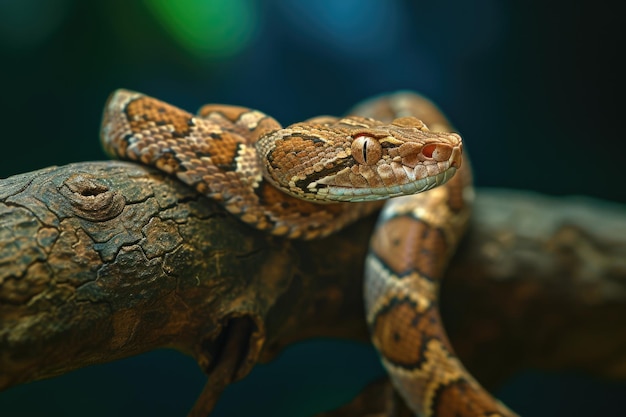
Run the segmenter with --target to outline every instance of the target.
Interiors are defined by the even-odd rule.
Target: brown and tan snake
[[[462,141],[434,105],[417,94],[401,92],[372,99],[357,106],[344,118],[322,116],[283,128],[277,121],[261,112],[247,108],[216,104],[202,107],[196,116],[171,105],[136,92],[118,90],[111,95],[105,107],[101,136],[105,150],[113,156],[154,166],[177,177],[203,194],[219,202],[231,213],[255,228],[285,237],[306,239],[321,238],[380,208],[386,199],[393,197],[384,206],[372,238],[366,263],[365,292],[366,313],[374,344],[395,386],[417,416],[511,416],[515,415],[480,386],[456,357],[445,333],[438,310],[439,281],[467,223],[473,194],[469,164],[461,165]]]

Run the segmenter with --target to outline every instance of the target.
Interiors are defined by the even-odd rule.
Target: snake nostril
[[[452,148],[445,144],[426,144],[422,149],[422,155],[428,158],[434,159],[436,161],[441,162],[445,161],[449,159],[452,153]]]
[[[422,154],[428,158],[432,158],[437,146],[436,144],[427,144],[421,149]]]

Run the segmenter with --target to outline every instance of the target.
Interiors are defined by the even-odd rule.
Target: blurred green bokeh
[[[179,0],[175,1],[163,0],[143,0],[147,7],[172,36],[187,51],[199,57],[213,59],[228,58],[237,54],[251,43],[258,23],[258,13],[256,9],[256,2],[252,0]]]

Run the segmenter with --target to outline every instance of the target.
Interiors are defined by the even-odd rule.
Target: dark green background
[[[366,0],[180,1],[174,10],[163,1],[0,0],[0,124],[1,128],[0,177],[70,162],[105,159],[97,140],[101,110],[107,95],[118,86],[138,90],[193,111],[205,102],[220,102],[257,107],[286,124],[323,113],[340,114],[360,99],[390,90],[415,89],[431,97],[444,109],[464,137],[472,155],[478,185],[529,189],[554,195],[582,194],[626,203],[623,115],[623,18],[616,7],[597,1],[540,1],[456,0],[438,1]],[[29,384],[0,394],[1,416],[146,415],[183,415],[201,388],[204,378],[191,359],[166,351],[81,370],[56,379]],[[382,372],[369,346],[319,340],[292,348],[274,363],[257,368],[250,377],[227,391],[215,414],[219,416],[305,416],[348,400],[364,384]],[[525,415],[556,416],[620,415],[626,407],[626,384],[601,382],[575,373],[552,375],[528,371],[501,388],[500,397]]]

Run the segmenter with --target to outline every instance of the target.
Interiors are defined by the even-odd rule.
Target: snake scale
[[[414,93],[400,92],[374,98],[359,104],[343,118],[321,116],[283,128],[277,121],[262,112],[248,108],[218,104],[206,105],[195,115],[151,97],[127,90],[117,90],[109,98],[104,110],[101,138],[105,150],[112,156],[157,167],[220,203],[232,214],[257,229],[288,238],[311,239],[324,237],[366,215],[382,208],[366,260],[365,287],[366,316],[373,342],[395,387],[417,416],[516,416],[481,387],[456,357],[445,333],[438,309],[439,281],[468,221],[472,196],[470,164],[462,163],[462,143],[459,135],[451,132],[450,124],[431,102]]]

